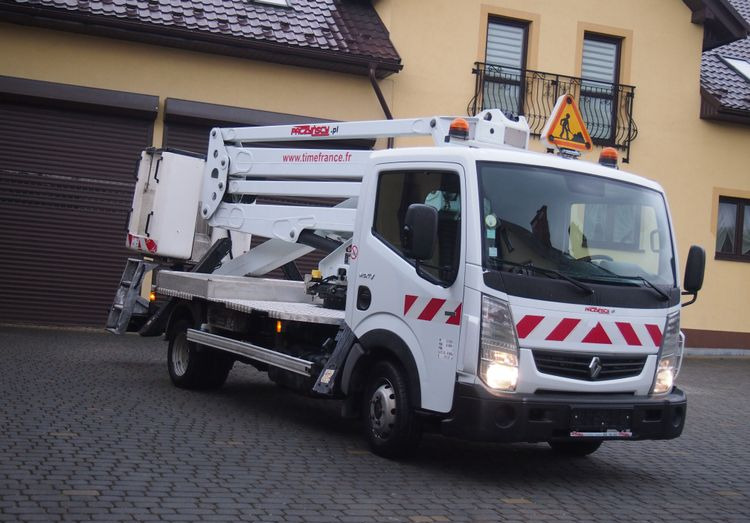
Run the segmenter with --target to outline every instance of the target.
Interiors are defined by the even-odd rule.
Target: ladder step
[[[114,302],[111,307],[106,324],[107,329],[111,332],[118,334],[126,332],[133,313],[144,314],[148,312],[148,301],[139,296],[141,284],[144,274],[158,266],[158,264],[139,259],[129,258],[127,262],[120,281],[119,287],[115,295]]]

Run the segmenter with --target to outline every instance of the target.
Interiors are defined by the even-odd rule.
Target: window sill
[[[739,262],[750,263],[750,255],[743,255],[723,253],[716,252],[714,258],[715,260],[724,261],[732,261]]]

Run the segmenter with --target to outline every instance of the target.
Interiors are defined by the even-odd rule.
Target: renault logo
[[[592,359],[588,367],[589,369],[591,379],[596,379],[600,373],[602,369],[602,365],[599,357],[595,355]]]

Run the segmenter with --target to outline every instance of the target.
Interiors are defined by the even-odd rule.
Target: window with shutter
[[[617,103],[616,96],[616,85],[619,81],[620,39],[587,33],[584,37],[581,74],[582,80],[581,85],[580,108],[591,137],[601,143],[610,143],[614,141],[614,134]]]
[[[523,99],[522,94],[524,90],[523,74],[526,63],[526,55],[528,23],[520,21],[497,18],[491,18],[488,23],[485,63],[485,77],[483,97],[483,109],[492,108],[498,108],[507,114],[518,115],[523,113]]]

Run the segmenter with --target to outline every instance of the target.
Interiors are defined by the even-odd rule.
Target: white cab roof
[[[374,163],[428,161],[465,161],[463,162],[489,161],[540,166],[598,176],[646,187],[663,193],[664,191],[660,184],[652,180],[624,171],[604,166],[594,162],[581,160],[563,158],[555,154],[546,154],[526,150],[510,149],[455,147],[408,147],[386,150],[374,151],[371,158]]]

